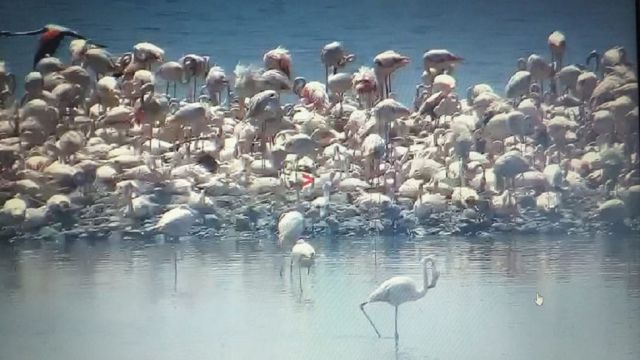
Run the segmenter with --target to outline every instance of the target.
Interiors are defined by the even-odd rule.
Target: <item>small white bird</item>
[[[536,296],[536,297],[534,301],[536,305],[541,306],[543,305],[543,301],[544,301],[543,297],[537,291]]]
[[[290,271],[292,274],[294,263],[297,263],[299,268],[299,278],[300,290],[302,293],[302,287],[301,268],[303,267],[307,268],[307,274],[309,274],[311,266],[315,263],[315,249],[308,243],[303,239],[299,239],[293,247],[291,253]]]
[[[370,294],[368,300],[362,303],[360,307],[363,313],[374,329],[379,338],[382,337],[371,319],[364,310],[364,306],[369,303],[376,302],[386,302],[395,307],[395,338],[397,343],[399,338],[397,326],[398,314],[398,307],[405,302],[418,300],[426,295],[427,290],[435,287],[440,274],[436,267],[433,257],[426,257],[421,260],[423,267],[423,287],[419,290],[417,283],[411,278],[404,276],[397,276],[385,281],[375,290]],[[429,282],[427,264],[431,264],[432,274],[432,278]]]

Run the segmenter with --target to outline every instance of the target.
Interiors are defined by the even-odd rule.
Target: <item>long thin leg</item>
[[[261,145],[261,152],[262,162],[261,164],[263,169],[265,168],[265,164],[266,144],[265,134],[266,130],[266,121],[263,121],[261,131],[261,141],[260,139]]]
[[[169,95],[169,86],[170,82],[168,80],[166,83],[166,87],[165,94],[168,95]]]
[[[194,76],[193,94],[193,102],[196,102],[196,98],[197,98],[196,94],[197,82],[197,77]]]
[[[399,339],[398,328],[398,306],[395,306],[395,339],[396,343],[397,343]]]
[[[176,91],[177,83],[178,82],[174,81],[173,86],[173,98],[176,98]]]
[[[177,292],[178,272],[177,263],[177,250],[174,254],[174,292]]]
[[[367,319],[373,328],[378,337],[381,338],[381,334],[380,333],[376,327],[372,320],[368,315],[365,310],[364,307],[367,303],[368,302],[363,302],[365,303],[360,304],[360,308],[364,315]]]
[[[302,286],[302,280],[301,269],[301,265],[299,262],[299,281],[300,293],[302,294],[303,291]]]
[[[329,66],[325,65],[325,88],[328,88],[328,80],[329,70]]]

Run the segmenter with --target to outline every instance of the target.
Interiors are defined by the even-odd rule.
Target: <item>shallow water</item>
[[[292,50],[294,73],[312,79],[324,79],[324,69],[319,59],[320,49],[328,42],[338,40],[358,56],[356,63],[348,69],[354,72],[360,64],[371,66],[374,55],[391,48],[411,57],[411,64],[394,74],[393,87],[400,100],[407,103],[411,100],[422,71],[422,53],[430,48],[446,48],[467,59],[455,73],[462,96],[466,86],[487,81],[500,95],[516,66],[516,59],[536,52],[548,58],[547,37],[553,30],[561,30],[566,34],[568,41],[565,63],[584,63],[587,54],[594,49],[602,51],[615,45],[625,45],[631,58],[635,58],[636,50],[634,0],[589,1],[579,0],[540,0],[532,2],[505,0],[482,1],[358,0],[295,1],[291,0],[233,1],[157,0],[149,7],[142,2],[119,0],[23,0],[18,7],[13,1],[0,1],[1,27],[14,31],[35,29],[52,22],[73,28],[98,42],[106,44],[114,54],[132,50],[133,43],[150,41],[164,48],[168,59],[174,60],[186,53],[208,54],[230,74],[238,61],[260,64],[265,51],[280,44]],[[0,38],[0,58],[7,61],[15,73],[21,77],[29,71],[37,42],[35,38]],[[66,43],[58,55],[66,57],[68,53]]]
[[[187,239],[177,244],[149,243],[113,240],[102,242],[28,243],[0,248],[0,359],[134,358],[139,359],[269,358],[344,359],[637,359],[640,349],[640,242],[630,238],[497,238],[493,241],[446,238],[379,240],[375,259],[372,238],[310,239],[320,256],[310,275],[302,274],[303,292],[300,296],[297,271],[278,276],[283,259],[275,245],[275,239]],[[422,300],[400,306],[400,342],[397,354],[392,338],[379,340],[357,307],[377,285],[390,276],[405,274],[420,280],[419,256],[432,253],[436,255],[442,275],[436,287]],[[372,304],[367,309],[385,337],[393,335],[393,308],[385,304]],[[541,308],[533,302],[537,290],[545,297]],[[177,276],[174,267],[174,257],[177,253]]]

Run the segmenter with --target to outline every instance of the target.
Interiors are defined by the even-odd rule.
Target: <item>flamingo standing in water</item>
[[[391,92],[391,74],[398,69],[405,66],[410,62],[409,58],[398,53],[392,50],[387,50],[374,57],[374,71],[376,74],[378,82],[382,84],[379,88],[380,98],[387,98]]]
[[[299,281],[300,291],[302,294],[302,281],[301,268],[306,266],[307,270],[307,274],[309,274],[311,266],[314,264],[316,255],[315,250],[312,246],[303,239],[299,239],[293,247],[291,251],[290,272],[293,273],[293,264],[297,262],[299,269]]]
[[[36,64],[43,58],[47,56],[53,56],[64,38],[68,36],[78,39],[82,39],[86,40],[86,38],[75,31],[65,27],[53,24],[48,24],[40,29],[36,30],[21,32],[0,31],[0,36],[19,36],[40,35],[39,43],[35,56],[34,54],[33,66],[35,69]],[[98,47],[105,47],[105,46],[94,43],[91,44]]]
[[[398,328],[398,307],[405,302],[415,301],[425,296],[428,289],[434,288],[440,275],[436,267],[433,257],[426,257],[420,260],[423,267],[423,287],[418,290],[418,285],[412,278],[404,276],[397,276],[387,280],[371,293],[366,301],[360,304],[360,308],[365,316],[372,326],[379,338],[382,336],[364,309],[365,305],[375,302],[385,302],[395,307],[395,339],[397,344],[399,339]],[[428,278],[428,264],[431,264],[432,278],[430,282]]]
[[[301,237],[304,231],[304,215],[299,211],[293,210],[295,211],[289,211],[281,215],[278,222],[278,245],[282,247],[285,243],[289,245]],[[283,267],[280,268],[280,276],[282,276],[283,271]]]

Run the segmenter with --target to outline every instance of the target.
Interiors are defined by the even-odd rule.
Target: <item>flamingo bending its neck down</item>
[[[405,302],[415,301],[425,296],[428,290],[435,287],[439,277],[439,273],[436,267],[433,257],[426,257],[421,260],[423,267],[423,287],[419,290],[417,283],[409,277],[403,276],[397,276],[387,280],[369,295],[368,300],[359,305],[363,313],[372,326],[378,337],[382,336],[364,309],[365,305],[374,302],[385,302],[395,307],[395,337],[396,343],[399,339],[398,328],[398,307]],[[432,278],[430,282],[428,278],[428,264],[431,264]]]
[[[424,70],[429,74],[431,69],[435,70],[435,76],[444,72],[451,72],[454,65],[464,60],[463,58],[450,52],[449,50],[443,49],[433,49],[426,51],[423,55],[423,60]]]
[[[290,54],[288,50],[282,46],[278,46],[277,48],[269,51],[264,54],[263,59],[264,65],[266,70],[280,70],[286,75],[288,79],[291,79],[292,74],[291,67],[291,62],[292,62]]]
[[[293,247],[291,251],[290,272],[293,273],[293,266],[294,262],[298,264],[299,270],[299,281],[300,291],[302,294],[302,281],[301,268],[306,266],[307,270],[307,274],[309,274],[311,266],[312,266],[315,260],[316,253],[314,248],[308,243],[304,239],[299,239]]]

